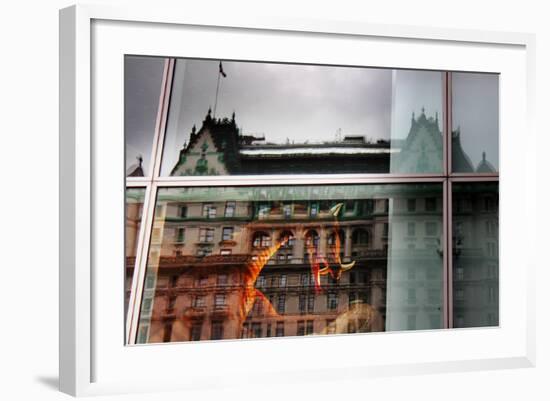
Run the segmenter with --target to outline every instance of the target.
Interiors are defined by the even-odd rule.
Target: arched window
[[[327,244],[330,246],[335,246],[336,244],[337,238],[339,238],[340,242],[340,246],[343,246],[344,244],[345,239],[345,235],[343,230],[337,230],[339,231],[333,230],[330,234],[327,239]]]
[[[319,238],[320,238],[318,234],[315,230],[310,230],[306,233],[305,240],[305,247],[308,248],[318,248],[319,242]]]
[[[280,246],[282,247],[280,248],[291,248],[294,246],[295,238],[292,232],[290,231],[284,231],[280,234],[279,239],[280,243],[284,242],[284,244]]]
[[[355,245],[367,245],[369,242],[369,234],[367,230],[362,229],[358,229],[353,232],[352,239],[352,244]]]
[[[278,238],[279,243],[280,247],[277,252],[276,259],[278,263],[290,263],[292,259],[293,255],[293,248],[295,241],[295,239],[293,234],[290,230],[286,230],[281,232]]]
[[[256,232],[253,237],[252,244],[253,247],[256,248],[267,247],[271,246],[271,239],[269,235],[265,232]]]

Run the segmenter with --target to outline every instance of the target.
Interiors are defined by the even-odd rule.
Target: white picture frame
[[[345,22],[243,17],[229,19],[154,8],[118,8],[78,5],[60,11],[60,379],[60,390],[73,395],[87,395],[175,389],[204,389],[215,386],[234,386],[243,375],[259,383],[273,381],[357,379],[388,375],[534,366],[535,356],[534,323],[534,257],[528,237],[515,232],[535,232],[536,211],[531,202],[535,191],[534,162],[523,143],[534,143],[530,114],[534,108],[534,36],[526,34],[439,29],[422,27],[375,25]],[[234,341],[130,347],[124,346],[124,322],[121,298],[123,245],[124,161],[122,119],[122,54],[160,55],[173,57],[202,56],[214,51],[217,57],[264,60],[275,58],[305,62],[365,64],[365,55],[349,52],[361,45],[371,52],[371,66],[497,72],[501,74],[500,224],[501,298],[501,326],[494,328],[316,337],[301,339]],[[259,354],[273,362],[267,366],[250,363]],[[181,47],[183,37],[200,46]],[[319,349],[355,351],[319,354]],[[263,50],[253,44],[261,37]],[[296,357],[288,367],[288,355]],[[143,373],[143,366],[156,368]]]

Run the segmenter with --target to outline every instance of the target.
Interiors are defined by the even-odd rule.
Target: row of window
[[[293,213],[300,214],[306,213],[296,204],[286,204],[282,206],[282,214],[286,217],[291,217]],[[217,207],[211,203],[204,203],[202,209],[202,216],[206,218],[217,218]],[[471,211],[473,207],[471,199],[466,198],[459,200],[455,206],[456,212]],[[482,210],[486,212],[492,212],[496,211],[498,205],[496,200],[492,197],[485,197]],[[230,218],[235,216],[236,206],[236,201],[226,201],[224,211],[224,217]],[[436,212],[437,204],[436,198],[424,198],[424,211],[429,212]],[[260,217],[265,217],[270,214],[273,208],[271,204],[267,203],[258,205],[257,215]],[[418,198],[409,198],[407,201],[407,212],[417,212]],[[319,203],[312,203],[309,209],[309,214],[312,218],[317,216],[320,209]],[[374,210],[373,203],[373,199],[365,200],[364,213],[371,214]],[[354,201],[345,201],[345,210],[356,211],[358,202]],[[187,206],[180,206],[178,216],[181,218],[187,218]],[[388,206],[383,209],[387,212]],[[387,205],[389,205],[388,200],[385,200]]]
[[[274,287],[286,287],[288,282],[288,276],[284,274],[277,275],[275,274],[268,277],[264,275],[259,275],[256,281],[255,285],[257,288]],[[355,272],[353,271],[349,273],[349,284],[367,284],[370,280],[370,276],[368,272]],[[299,283],[303,286],[311,286],[315,285],[314,275],[310,273],[301,273],[299,276]],[[209,277],[205,276],[195,280],[195,287],[200,288],[204,288],[210,286],[210,281]],[[228,274],[216,274],[216,286],[224,286],[228,284]],[[330,276],[327,276],[327,284],[338,282]],[[175,279],[171,285],[176,288],[177,282]]]
[[[214,244],[215,228],[201,228],[199,231],[199,246],[196,252],[197,256],[210,256],[213,252],[213,248],[205,244]],[[370,241],[370,235],[368,231],[363,229],[355,229],[351,238],[354,246],[368,245]],[[252,244],[252,248],[262,248],[271,246],[271,238],[266,232],[258,232],[253,235]],[[338,233],[332,232],[327,238],[327,246],[336,246],[339,240],[340,247],[345,245],[344,232],[340,229]],[[317,248],[319,245],[320,238],[315,230],[310,230],[306,235],[305,244],[305,248]],[[281,233],[281,241],[285,241],[281,247],[281,251],[292,249],[295,243],[295,239],[290,232]],[[230,242],[234,240],[234,235],[235,231],[234,227],[222,227],[222,242]],[[185,228],[176,228],[174,243],[180,245],[185,243]],[[292,254],[279,252],[277,260],[282,261],[292,259]],[[220,255],[231,255],[233,250],[226,248],[220,249]],[[177,248],[174,250],[176,256],[181,255],[181,249]],[[436,234],[426,234],[430,236]]]
[[[202,216],[206,218],[217,218],[217,207],[210,203],[204,203],[202,209]],[[235,216],[236,206],[236,201],[227,201],[225,204],[224,217],[230,218]],[[187,206],[183,206],[179,206],[178,211],[178,217],[183,218],[188,218],[188,211]]]
[[[298,298],[298,311],[303,314],[315,312],[315,304],[316,296],[313,294],[300,294]],[[286,297],[284,294],[276,295],[271,295],[269,299],[272,305],[275,305],[278,314],[284,314],[286,307]],[[351,292],[348,297],[348,305],[350,308],[357,302],[362,302],[369,303],[368,294],[365,292]],[[328,310],[337,310],[339,299],[336,293],[329,292],[327,295],[326,306]],[[437,304],[441,302],[441,293],[439,289],[428,289],[428,303]],[[225,294],[215,294],[214,299],[214,308],[226,307],[227,298]],[[197,308],[202,308],[206,307],[206,296],[200,295],[194,297],[192,301],[192,307]],[[417,291],[413,288],[409,288],[407,295],[407,302],[414,305],[417,301]],[[258,298],[253,307],[253,313],[260,316],[263,312],[263,303],[261,298]],[[490,288],[488,295],[488,303],[495,303],[497,298],[497,292],[495,288]],[[149,298],[144,300],[143,308],[142,312],[147,314],[151,312],[152,300]],[[464,289],[458,289],[454,292],[456,301],[460,302],[464,300]],[[175,306],[176,298],[172,297],[168,303],[167,310],[172,311]],[[304,321],[298,321],[298,335],[301,335],[300,323]],[[306,330],[306,335],[311,333]]]
[[[272,215],[281,215],[285,218],[290,218],[295,215],[298,216],[308,216],[311,218],[317,218],[322,211],[328,213],[331,207],[339,201],[323,201],[317,202],[313,202],[302,202],[284,203],[280,206],[279,202],[272,202],[260,203],[257,207],[255,215],[260,219],[264,219]],[[375,200],[370,199],[362,201],[351,200],[343,201],[343,215],[370,215],[374,213],[375,209]],[[389,200],[383,199],[384,204],[382,211],[387,214],[389,207]]]
[[[436,222],[425,222],[424,225],[425,225],[425,229],[424,231],[426,236],[437,236],[438,234],[438,223]],[[417,225],[416,222],[408,222],[407,225],[407,236],[411,237],[415,237],[416,235],[416,229]]]
[[[199,229],[198,247],[196,252],[197,256],[210,256],[213,252],[212,246],[214,243],[216,228],[205,227]],[[372,241],[370,231],[362,228],[357,228],[353,230],[351,237],[351,242],[353,246],[369,246]],[[254,233],[252,240],[252,248],[261,248],[270,247],[272,243],[271,236],[265,232],[262,231]],[[346,242],[344,230],[331,231],[326,239],[326,243],[329,247],[338,246],[343,248]],[[279,236],[280,246],[280,251],[288,250],[292,250],[296,241],[294,236],[291,231],[285,231]],[[306,233],[304,247],[308,250],[319,247],[321,238],[316,230],[310,230]],[[178,245],[183,245],[186,240],[186,228],[182,227],[175,228],[173,243],[177,246],[173,251],[177,255],[181,255],[181,249]],[[235,227],[222,227],[221,242],[225,242],[227,246],[232,246],[231,242],[235,240]],[[425,222],[425,236],[438,237],[438,228],[439,226],[437,222]],[[488,235],[495,236],[498,229],[497,223],[488,221],[487,224]],[[416,222],[409,222],[407,226],[407,236],[412,237],[416,236]],[[156,228],[153,231],[153,242],[157,243],[160,242],[160,229]],[[383,233],[382,238],[387,240],[389,224],[383,223]],[[232,255],[231,249],[220,249],[220,255]],[[291,260],[291,254],[283,255],[279,254],[281,261],[285,258]]]
[[[255,286],[261,289],[268,287],[286,287],[287,283],[287,274],[282,274],[280,275],[272,275],[267,278],[263,275],[258,276]],[[349,284],[367,284],[370,279],[368,272],[349,272]],[[299,284],[302,286],[314,286],[315,282],[314,275],[310,273],[301,273],[299,277]],[[342,283],[329,275],[327,276],[322,276],[320,281],[326,280],[328,285]]]
[[[354,229],[352,236],[352,245],[368,245],[370,241],[370,234],[367,230],[361,229]],[[265,232],[258,232],[253,235],[252,244],[253,248],[261,248],[271,246],[271,237]],[[209,243],[214,241],[215,228],[201,228],[199,232],[199,243]],[[319,247],[320,236],[315,230],[309,230],[305,237],[305,247]],[[327,245],[332,246],[337,244],[338,240],[342,246],[345,244],[345,237],[342,229],[337,232],[332,232],[327,238]],[[438,222],[424,222],[425,229],[424,231],[426,236],[438,236]],[[292,248],[295,243],[295,239],[290,232],[285,232],[281,234],[281,241],[285,240],[285,244],[280,248]],[[233,241],[234,227],[223,227],[222,232],[222,241]],[[416,222],[407,222],[407,236],[412,237],[416,236]],[[487,228],[488,235],[496,236],[497,228],[497,223],[487,221]],[[183,242],[185,228],[179,228],[176,233],[177,242]]]
[[[278,321],[274,325],[270,322],[264,324],[261,322],[246,322],[243,326],[241,338],[247,338],[278,337],[285,337],[285,321]],[[298,320],[296,323],[296,335],[299,336],[310,335],[314,334],[314,320]],[[335,332],[334,319],[328,319],[326,322],[327,334],[334,334]]]
[[[283,337],[285,336],[285,321],[277,321],[274,326],[271,322],[265,324],[265,336],[262,322],[248,322],[243,324],[241,334],[241,338]],[[296,335],[301,336],[314,334],[314,320],[298,320],[296,323]],[[210,340],[216,340],[223,339],[224,328],[222,321],[211,321]],[[203,321],[197,321],[190,327],[190,341],[200,341],[203,328]],[[350,320],[347,324],[347,333],[354,333],[359,332],[366,322],[363,318],[355,320]],[[417,314],[407,315],[407,322],[406,329],[413,330],[417,328]],[[326,319],[326,334],[335,334],[336,328],[334,319]],[[436,327],[440,325],[441,316],[437,314],[429,316],[431,326]],[[495,313],[488,313],[487,318],[487,324],[496,324],[497,320]],[[458,313],[455,319],[459,321],[457,324],[464,325],[464,316]],[[166,334],[171,331],[171,324],[165,327],[165,342],[168,337]]]
[[[262,323],[258,322],[254,322],[250,323],[246,322],[243,326],[241,334],[241,338],[259,338],[264,337],[262,327]],[[285,337],[285,321],[279,321],[275,323],[274,328],[272,323],[266,323],[265,337]]]
[[[268,287],[275,288],[283,288],[287,286],[289,282],[289,276],[286,274],[274,274],[267,276],[262,274],[258,276],[255,284],[256,288],[263,289]],[[368,284],[374,279],[384,279],[384,277],[374,274],[377,272],[365,271],[350,271],[348,274],[349,285],[364,285]],[[194,283],[194,288],[206,288],[212,285],[219,287],[227,286],[230,282],[227,274],[216,274],[214,283],[209,276],[202,276],[196,279]],[[300,286],[309,287],[313,287],[315,284],[314,274],[309,273],[299,273],[294,279]],[[487,267],[486,278],[496,278],[498,274],[498,269],[496,265],[492,264]],[[426,278],[434,280],[440,277],[437,269],[426,269]],[[455,267],[455,279],[460,280],[467,278],[463,267]],[[147,276],[146,281],[146,288],[150,289],[155,287],[155,276]],[[407,271],[408,280],[412,280],[417,279],[417,270],[412,268]],[[342,283],[329,276],[322,276],[321,281],[327,280],[326,284],[333,284]],[[178,286],[179,276],[174,276],[170,281],[170,286],[173,288]],[[475,272],[481,272],[481,269],[475,269]],[[470,272],[468,275],[469,278],[474,272]]]
[[[313,294],[300,294],[298,297],[298,311],[301,313],[311,313],[315,312],[316,296]],[[268,298],[270,302],[275,308],[278,314],[283,314],[286,312],[286,304],[287,298],[285,294],[271,295]],[[348,296],[348,306],[351,307],[354,303],[359,302],[369,303],[368,293],[364,292],[351,292]],[[426,290],[428,304],[439,304],[441,301],[441,292],[439,288],[430,288]],[[339,298],[337,293],[329,292],[326,298],[326,307],[329,311],[338,309]],[[193,298],[192,305],[195,308],[202,308],[206,307],[206,296],[202,295],[198,295]],[[214,308],[225,307],[227,299],[225,294],[215,294],[214,299]],[[408,304],[414,304],[418,301],[416,288],[408,288],[406,300]],[[263,314],[263,303],[260,297],[256,301],[253,307],[253,313],[258,314]],[[488,300],[490,304],[496,302],[496,291],[492,286],[488,292]],[[460,302],[464,300],[464,289],[457,289],[455,292],[455,299]],[[143,312],[148,312],[150,309],[150,302],[145,304]],[[168,309],[172,310],[175,304],[169,304]]]
[[[329,210],[331,205],[326,201],[318,203],[309,203],[309,205],[300,203],[284,204],[280,207],[274,207],[272,203],[260,203],[257,207],[256,214],[260,219],[268,217],[271,213],[282,214],[284,218],[289,218],[295,215],[309,215],[309,217],[317,217],[321,210]],[[362,201],[349,200],[342,202],[344,205],[344,215],[348,214],[359,215],[369,215],[374,213],[374,199],[369,199]],[[204,203],[202,207],[202,217],[210,219],[218,218],[218,207],[211,203]],[[227,201],[225,204],[223,217],[230,218],[235,217],[236,207],[236,201]],[[424,211],[429,212],[434,212],[437,208],[437,203],[436,198],[424,198]],[[418,198],[411,198],[407,200],[407,212],[417,212]],[[188,218],[188,210],[186,205],[179,206],[178,218]],[[383,199],[384,203],[383,212],[388,214],[389,208],[389,199]]]
[[[272,242],[271,237],[267,232],[260,231],[254,234],[252,240],[252,246],[255,248],[270,247]],[[352,236],[352,245],[367,245],[370,241],[370,233],[364,229],[354,229]],[[210,243],[214,242],[215,228],[199,228],[199,243]],[[327,238],[327,244],[330,246],[336,245],[339,240],[342,246],[345,242],[344,230],[332,231]],[[292,248],[295,243],[295,238],[291,231],[286,231],[280,234],[280,241],[285,243],[280,248]],[[320,235],[314,230],[310,230],[306,233],[305,240],[306,246],[319,246]],[[235,227],[222,227],[222,241],[234,241]],[[175,238],[175,243],[181,243],[185,242],[185,228],[180,227],[176,229]],[[437,227],[436,223],[427,223],[427,228],[429,224],[434,224],[434,231]],[[426,231],[432,231],[431,227]]]
[[[299,305],[298,309],[300,313],[310,313],[314,312],[315,306],[315,295],[311,294],[307,295],[303,294],[299,296]],[[286,295],[281,294],[279,295],[270,295],[269,300],[279,314],[284,314],[286,310]],[[335,293],[327,293],[327,310],[335,310],[338,306],[338,295]],[[214,308],[220,308],[227,306],[227,299],[225,294],[215,294],[214,299]],[[192,303],[193,308],[206,308],[206,296],[198,295],[193,298]],[[142,309],[142,313],[147,314],[151,312],[152,302],[151,297],[144,300]],[[253,312],[260,315],[263,311],[263,303],[259,300],[254,305]],[[172,311],[174,309],[176,298],[171,298],[166,310]],[[351,293],[349,300],[350,305],[360,298],[356,293]]]
[[[192,306],[195,308],[202,308],[206,306],[206,296],[202,295],[201,295],[193,297]],[[226,295],[224,294],[215,294],[214,299],[214,307],[222,307],[226,305]]]

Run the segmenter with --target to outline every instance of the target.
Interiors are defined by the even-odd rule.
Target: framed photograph
[[[533,366],[534,360],[534,293],[529,237],[535,217],[533,206],[534,166],[528,152],[533,94],[533,37],[529,35],[313,21],[260,19],[216,20],[208,16],[77,5],[60,11],[61,145],[60,390],[74,395],[234,386],[244,378],[257,382],[362,378],[389,375]]]

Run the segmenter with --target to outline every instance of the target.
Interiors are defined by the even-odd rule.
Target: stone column
[[[295,232],[295,238],[293,250],[293,254],[292,263],[298,264],[303,263],[304,253],[304,231],[302,226],[297,226]]]
[[[352,235],[352,231],[351,226],[347,226],[345,229],[345,235],[344,256],[344,262],[349,262],[351,259],[351,255]]]
[[[319,256],[324,257],[326,257],[327,243],[327,232],[326,227],[322,226],[319,231],[319,242],[320,240],[319,247]]]
[[[276,236],[277,233],[275,228],[272,228],[270,234],[271,241],[270,242],[271,245],[269,246],[275,246],[277,243],[278,238]],[[274,264],[278,263],[277,256],[278,258],[277,251],[269,260],[267,263],[268,264]]]

